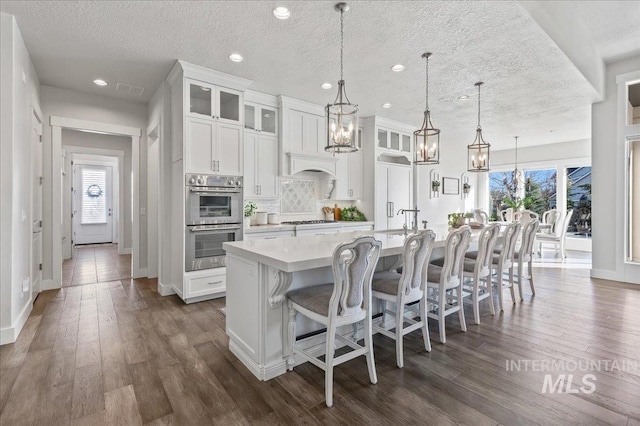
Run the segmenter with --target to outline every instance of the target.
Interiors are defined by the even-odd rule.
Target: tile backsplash
[[[281,214],[307,214],[316,212],[316,203],[318,182],[315,180],[287,179],[280,179],[280,192]]]

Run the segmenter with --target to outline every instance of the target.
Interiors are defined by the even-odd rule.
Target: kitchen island
[[[383,243],[378,269],[392,267],[401,253],[406,237],[402,231],[388,232],[377,232],[369,231],[260,240],[249,240],[223,244],[227,256],[226,331],[230,339],[229,348],[259,380],[268,380],[286,372],[288,357],[287,351],[288,345],[286,327],[288,319],[288,311],[285,301],[287,291],[302,287],[333,282],[332,262],[333,251],[340,244],[364,235],[372,235]],[[319,355],[324,350],[323,336],[313,337],[313,332],[319,329],[320,325],[299,316],[297,326],[298,335],[312,335],[302,343],[308,348],[317,346]],[[435,247],[442,247],[449,231],[445,225],[434,229],[436,233]],[[477,239],[478,232],[474,231],[472,237]],[[351,332],[349,328],[344,330],[345,335]]]

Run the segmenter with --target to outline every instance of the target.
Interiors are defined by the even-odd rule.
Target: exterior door
[[[74,181],[73,185],[74,195],[73,220],[73,244],[85,244],[108,243],[113,241],[112,231],[113,209],[112,166],[84,165],[74,165]]]
[[[31,139],[32,147],[32,171],[31,176],[32,198],[31,206],[32,230],[32,239],[30,251],[31,257],[31,279],[32,301],[34,301],[37,294],[41,291],[42,259],[42,186],[43,180],[42,163],[42,152],[43,148],[42,137],[42,125],[34,113]]]

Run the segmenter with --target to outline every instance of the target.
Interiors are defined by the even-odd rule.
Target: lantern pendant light
[[[347,153],[356,151],[360,149],[360,145],[358,139],[358,105],[351,103],[346,95],[345,84],[343,77],[343,29],[344,13],[349,10],[349,6],[342,2],[335,5],[335,10],[340,12],[340,36],[341,40],[340,53],[340,79],[338,83],[338,93],[333,103],[329,104],[325,107],[326,117],[327,143],[325,147],[325,151],[337,153]]]
[[[478,90],[478,121],[475,140],[472,144],[467,146],[468,152],[468,172],[486,172],[490,171],[490,144],[484,141],[482,134],[482,129],[480,123],[480,87],[485,83],[481,82],[474,83]]]
[[[426,76],[425,93],[426,105],[424,113],[424,120],[420,129],[413,132],[414,138],[414,145],[415,157],[414,164],[419,165],[430,165],[439,164],[439,155],[440,129],[434,128],[431,122],[428,100],[428,61],[432,53],[428,52],[421,56],[426,59]]]

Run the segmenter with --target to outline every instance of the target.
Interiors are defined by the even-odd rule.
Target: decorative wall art
[[[457,178],[453,178],[443,177],[442,180],[443,181],[442,186],[442,193],[448,195],[458,195],[460,191],[460,180]]]

